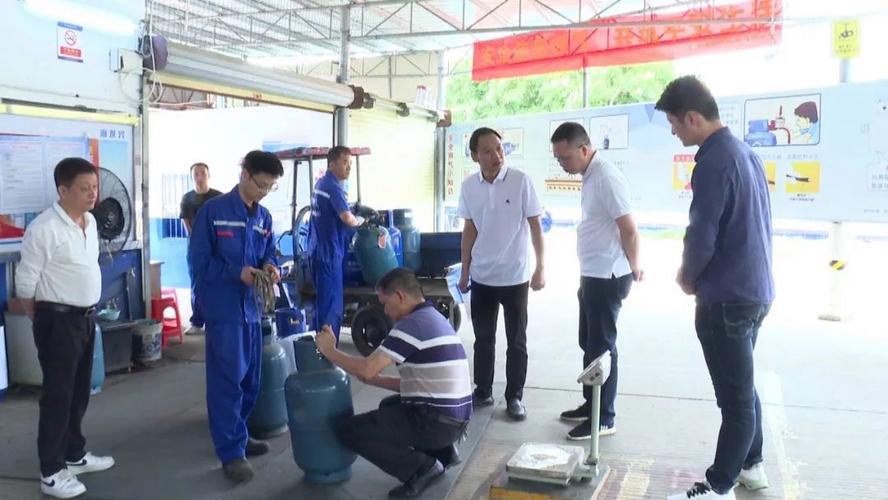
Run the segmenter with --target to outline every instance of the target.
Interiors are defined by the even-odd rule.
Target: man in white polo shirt
[[[459,287],[467,293],[471,281],[471,315],[475,335],[474,352],[474,404],[479,407],[493,405],[492,389],[495,361],[495,344],[499,306],[503,306],[507,344],[505,399],[509,416],[517,421],[526,418],[526,410],[522,401],[527,368],[526,336],[528,289],[539,290],[545,286],[543,258],[544,248],[540,217],[542,210],[530,178],[523,172],[505,166],[501,135],[492,129],[484,127],[474,131],[469,142],[472,159],[480,165],[479,174],[468,176],[462,185],[459,203],[459,216],[465,220],[461,243],[463,271]],[[536,267],[530,266],[528,243],[532,238]]]
[[[553,154],[566,173],[582,175],[581,205],[582,215],[577,230],[577,248],[581,274],[581,284],[579,292],[579,344],[584,353],[583,367],[605,352],[610,351],[612,360],[610,376],[601,389],[600,426],[599,435],[605,436],[615,433],[615,401],[617,393],[618,356],[616,343],[617,331],[616,324],[622,302],[628,295],[633,281],[641,281],[644,275],[639,262],[639,234],[631,212],[627,182],[619,169],[602,158],[591,145],[586,130],[578,123],[568,122],[559,126],[552,135]],[[580,407],[561,413],[561,420],[579,423],[568,434],[569,439],[578,440],[589,439],[591,435],[590,407],[592,400],[592,387],[584,386],[584,402]]]
[[[27,228],[22,245],[20,262],[16,267],[16,295],[22,299],[26,311],[33,321],[33,332],[43,376],[43,392],[39,403],[38,442],[42,493],[58,498],[69,498],[83,494],[87,490],[75,475],[107,469],[114,465],[113,458],[96,456],[86,451],[81,425],[89,401],[95,326],[94,307],[101,295],[101,272],[98,264],[99,246],[96,221],[89,211],[95,206],[98,184],[96,169],[89,161],[79,158],[65,158],[55,168],[53,175],[60,199],[37,217]]]

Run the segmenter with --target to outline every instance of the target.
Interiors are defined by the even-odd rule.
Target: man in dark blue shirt
[[[685,294],[696,295],[696,328],[715,391],[717,403],[723,414],[714,463],[706,472],[706,479],[685,492],[669,496],[667,500],[735,498],[733,491],[736,482],[751,490],[766,488],[768,484],[762,463],[761,405],[754,384],[753,353],[759,329],[774,298],[771,241],[771,211],[768,184],[761,159],[747,144],[733,136],[720,120],[717,104],[708,89],[693,76],[684,76],[669,83],[656,105],[656,109],[665,112],[673,133],[686,146],[699,145],[691,181],[693,192],[681,266],[676,280]]]
[[[352,162],[350,150],[343,146],[335,146],[328,151],[327,160],[327,171],[316,184],[313,196],[309,237],[309,254],[316,292],[315,323],[315,330],[320,332],[325,324],[330,326],[338,341],[343,313],[343,261],[349,238],[353,233],[350,229],[362,224],[363,219],[355,216],[349,211],[347,194],[343,184],[349,177]]]

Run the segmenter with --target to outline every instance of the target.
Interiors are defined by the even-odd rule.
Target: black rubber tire
[[[372,304],[363,307],[357,311],[352,322],[351,331],[352,340],[360,353],[364,356],[368,356],[380,345],[391,329],[393,325],[391,321],[385,314],[382,306],[378,304]]]

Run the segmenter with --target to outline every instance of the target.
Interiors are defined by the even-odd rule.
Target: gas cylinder
[[[305,473],[306,482],[320,484],[326,484],[344,481],[351,477],[351,465],[356,459],[356,454],[341,443],[336,434],[338,427],[354,414],[348,375],[340,369],[320,360],[313,341],[306,340],[293,342],[296,348],[298,371],[286,379],[286,401],[292,449],[295,462]]]
[[[305,333],[308,330],[305,310],[300,308],[286,307],[288,308],[280,308],[275,311],[275,323],[277,336],[283,338],[293,335]]]
[[[386,228],[389,233],[390,238],[392,242],[392,246],[395,253],[398,265],[399,266],[404,267],[404,257],[405,259],[402,235],[401,231],[395,224],[394,219],[393,210],[384,210],[379,212],[380,218],[380,225]]]
[[[260,386],[255,406],[247,422],[251,435],[259,438],[273,436],[283,433],[287,430],[287,415],[284,391],[284,387],[287,377],[291,372],[290,366],[284,348],[276,341],[270,317],[262,317],[263,343],[260,376]]]
[[[383,227],[366,223],[355,234],[353,242],[356,254],[361,267],[362,274],[366,284],[375,287],[376,283],[389,271],[398,267],[398,263],[388,231]]]
[[[421,233],[413,224],[413,213],[411,209],[395,209],[393,212],[393,221],[395,226],[400,230],[404,256],[403,265],[417,273],[421,266]]]

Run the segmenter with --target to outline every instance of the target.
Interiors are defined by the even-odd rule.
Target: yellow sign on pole
[[[833,22],[833,52],[835,56],[841,59],[850,59],[860,55],[860,26],[858,20],[841,20]]]

